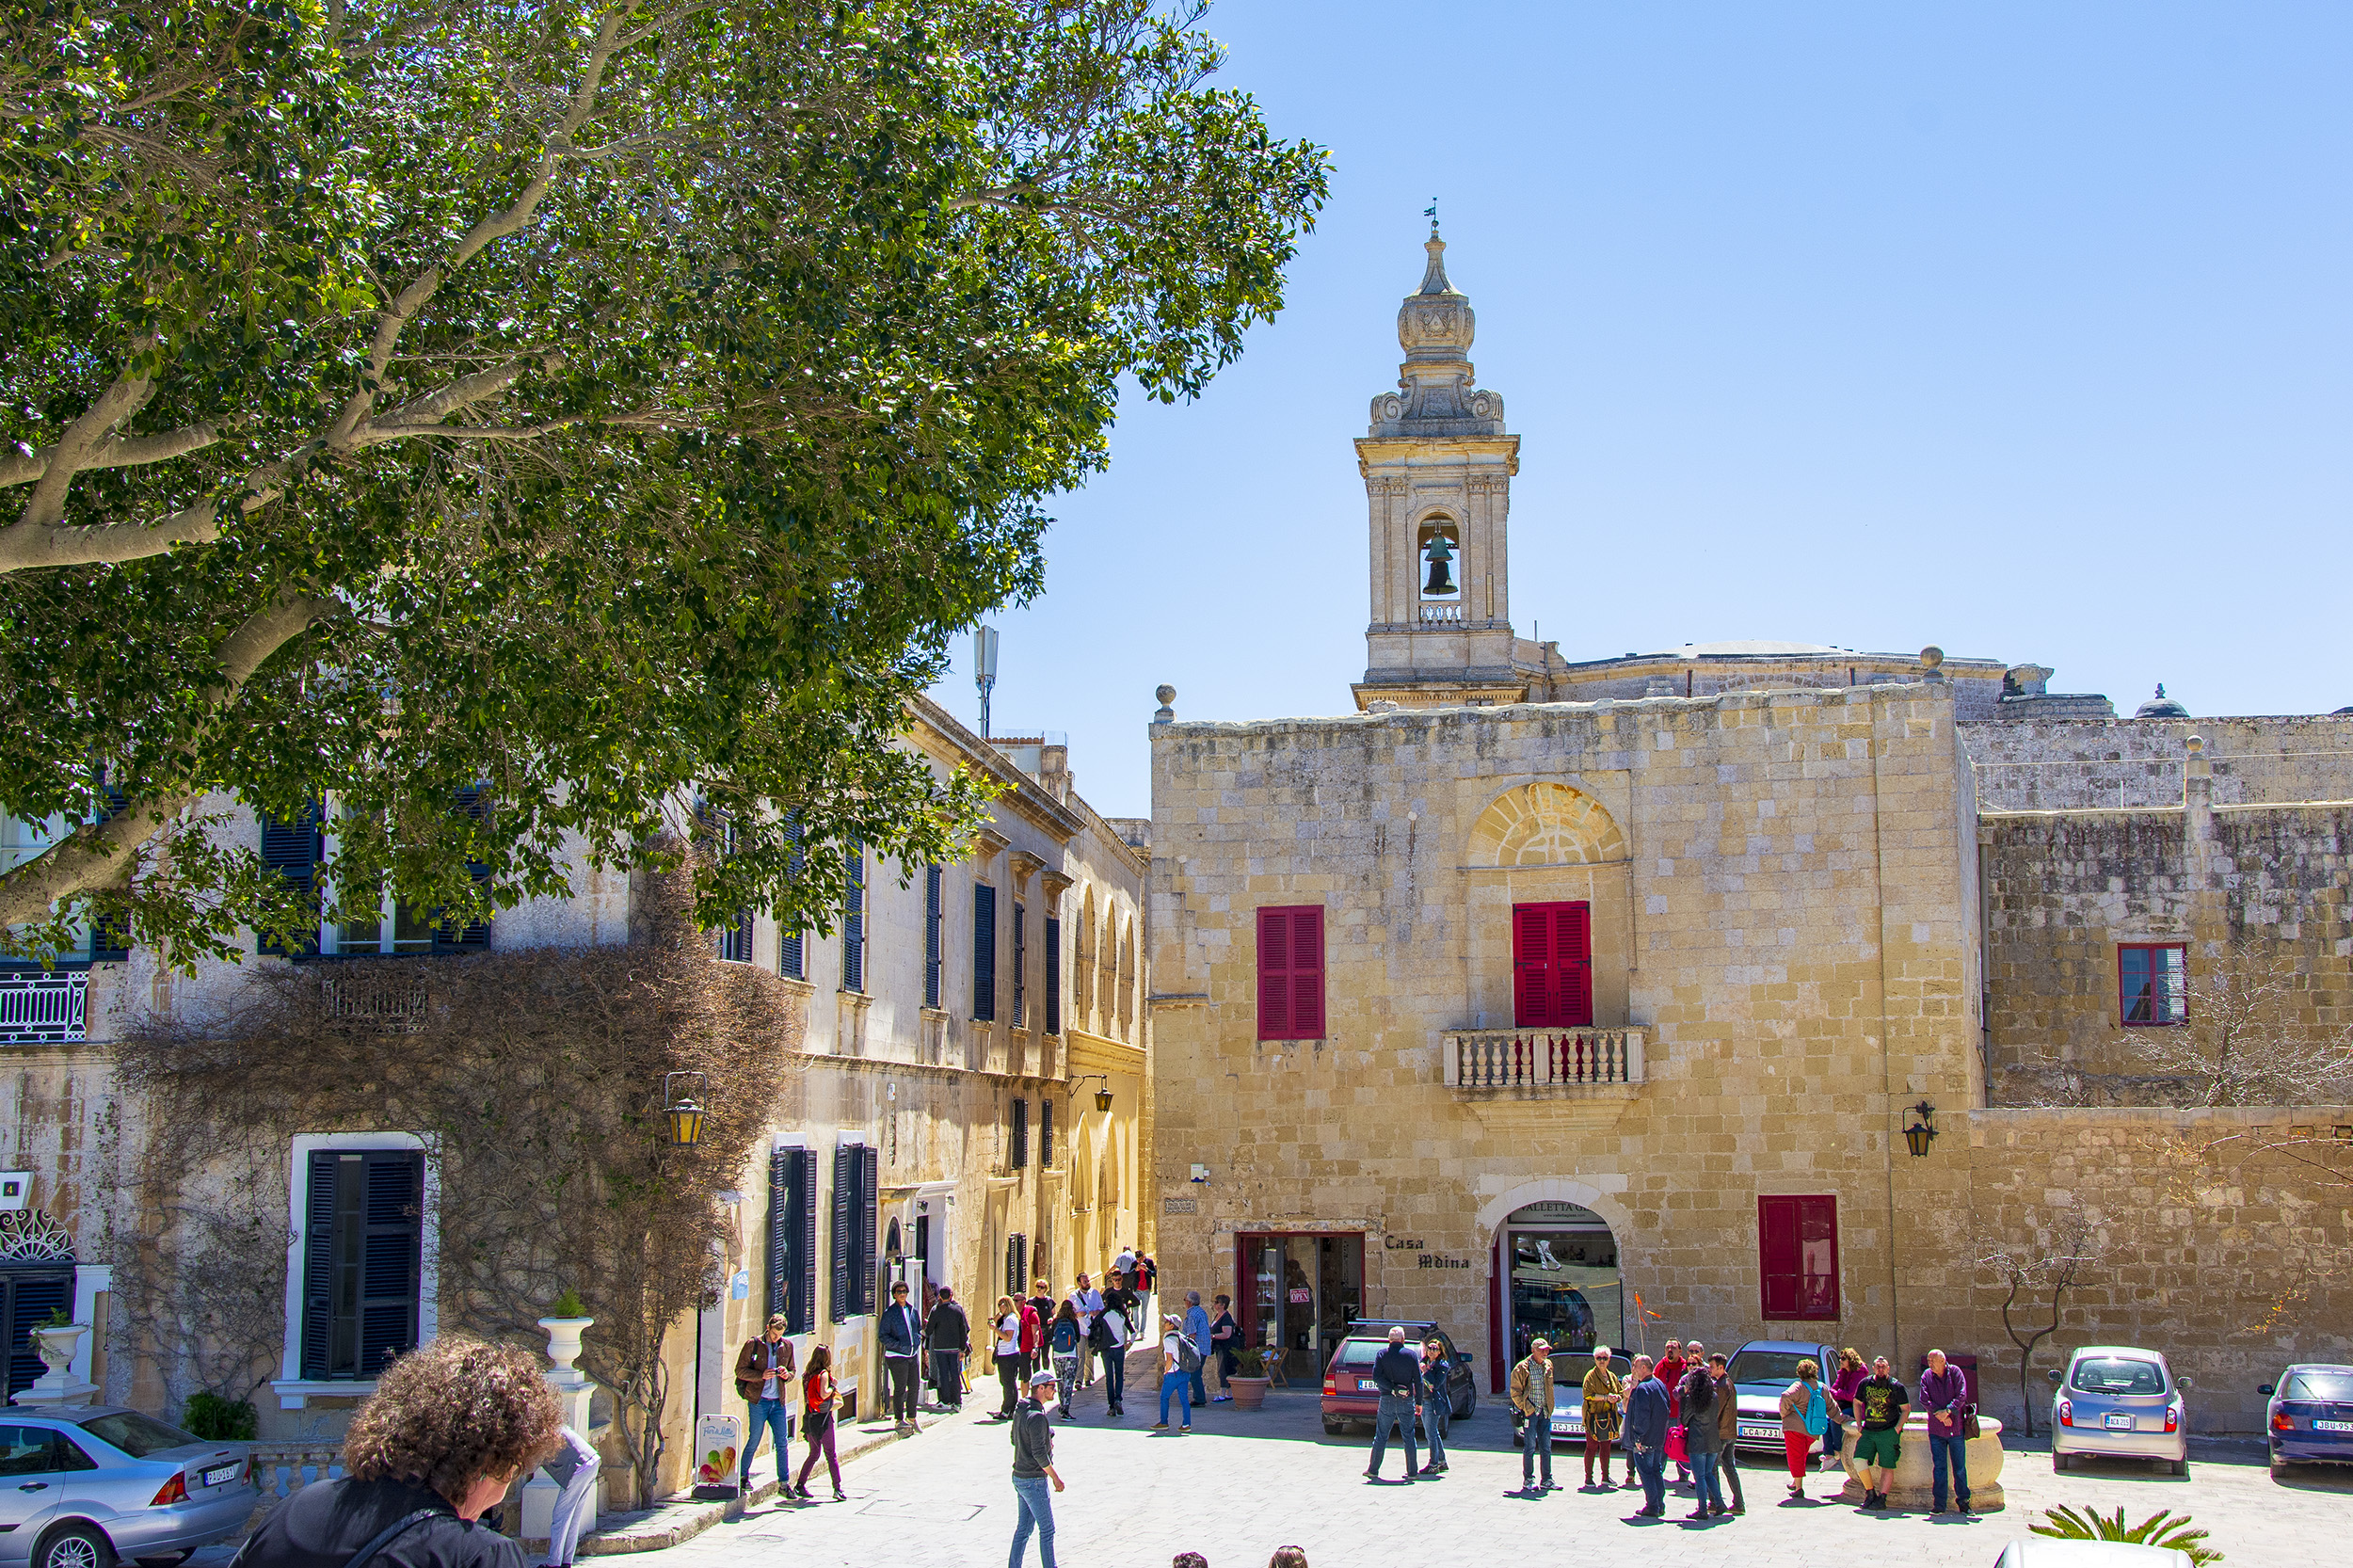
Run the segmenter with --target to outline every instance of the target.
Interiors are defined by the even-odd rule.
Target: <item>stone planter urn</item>
[[[1225,1385],[1238,1410],[1252,1411],[1262,1409],[1272,1381],[1264,1377],[1254,1378],[1235,1376],[1226,1380]]]
[[[37,1352],[50,1374],[61,1378],[72,1363],[79,1338],[89,1331],[87,1325],[72,1324],[54,1327],[38,1327],[30,1331]]]
[[[563,1382],[578,1376],[573,1364],[581,1352],[583,1336],[585,1331],[596,1320],[591,1317],[573,1318],[542,1318],[536,1322],[549,1338],[547,1353],[555,1372],[562,1375]]]

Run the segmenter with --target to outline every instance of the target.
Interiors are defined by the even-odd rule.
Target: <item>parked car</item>
[[[1324,1432],[1337,1435],[1360,1423],[1369,1427],[1377,1416],[1379,1394],[1371,1373],[1374,1362],[1386,1346],[1389,1328],[1402,1326],[1418,1361],[1422,1343],[1433,1336],[1440,1339],[1449,1369],[1450,1420],[1467,1419],[1476,1409],[1476,1387],[1469,1356],[1461,1352],[1444,1330],[1429,1320],[1360,1320],[1351,1324],[1325,1370],[1321,1404]]]
[[[0,1413],[0,1559],[31,1568],[111,1568],[119,1557],[135,1559],[145,1568],[169,1568],[200,1548],[240,1532],[259,1500],[248,1445],[204,1441],[136,1411],[117,1407],[43,1411],[11,1407]]]
[[[2186,1551],[2147,1544],[2027,1536],[2011,1539],[1998,1559],[1994,1568],[2191,1568],[2191,1560]]]
[[[2163,1353],[2135,1347],[2095,1346],[2074,1350],[2065,1369],[2049,1373],[2055,1383],[2052,1452],[2054,1470],[2064,1472],[2076,1456],[2089,1455],[2150,1459],[2166,1465],[2173,1475],[2187,1475],[2185,1395],[2190,1383],[2175,1379]]]
[[[2263,1384],[2258,1390],[2268,1399],[2265,1422],[2270,1469],[2275,1479],[2282,1475],[2289,1464],[2300,1463],[2353,1464],[2353,1366],[2335,1364],[2300,1364],[2288,1367],[2278,1384]]]
[[[1727,1368],[1737,1392],[1736,1448],[1764,1450],[1778,1456],[1785,1454],[1779,1406],[1780,1396],[1797,1380],[1796,1367],[1801,1360],[1815,1361],[1826,1397],[1837,1366],[1837,1349],[1826,1344],[1774,1340],[1756,1340],[1744,1343],[1734,1354]]]

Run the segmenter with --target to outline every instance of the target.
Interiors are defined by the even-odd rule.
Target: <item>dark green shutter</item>
[[[1054,1159],[1054,1101],[1050,1091],[1040,1098],[1040,1156],[1039,1162],[1041,1169],[1051,1169]]]
[[[1028,1162],[1028,1101],[1022,1097],[1016,1097],[1012,1102],[1012,1114],[1009,1168],[1015,1170],[1026,1169]]]
[[[805,1148],[795,1151],[793,1200],[796,1223],[796,1267],[794,1273],[798,1288],[797,1300],[790,1309],[792,1333],[811,1333],[816,1327],[817,1250],[817,1215],[815,1200],[817,1167],[815,1153]]]
[[[309,1379],[374,1378],[391,1358],[415,1347],[419,1334],[423,1156],[415,1150],[373,1150],[360,1152],[315,1151],[310,1157],[302,1253],[303,1266],[301,1344],[302,1376]]]
[[[877,1245],[879,1151],[871,1145],[861,1145],[856,1150],[857,1157],[859,1210],[857,1261],[859,1276],[855,1293],[858,1311],[870,1314],[877,1310],[878,1249]]]
[[[787,1269],[790,1262],[793,1149],[778,1148],[772,1150],[770,1175],[769,1211],[766,1240],[767,1312],[771,1314],[785,1312],[790,1296]]]
[[[1013,989],[1011,1020],[1015,1028],[1028,1027],[1026,983],[1026,918],[1024,905],[1016,901],[1012,906],[1013,921],[1012,942]]]
[[[841,1323],[850,1315],[854,1216],[853,1197],[856,1188],[856,1163],[852,1146],[839,1144],[834,1153],[831,1204],[832,1229],[831,1272],[828,1312],[831,1322]]]
[[[5,1313],[6,1379],[6,1397],[10,1399],[31,1387],[46,1369],[31,1336],[31,1330],[46,1325],[53,1312],[72,1306],[75,1272],[70,1264],[63,1267],[12,1267],[0,1271],[0,1313]]]
[[[926,867],[925,890],[925,957],[923,1006],[937,1009],[942,1003],[942,867],[936,865]]]
[[[993,1021],[996,1016],[995,952],[996,940],[996,889],[983,883],[974,888],[973,976],[972,1017],[977,1021]]]
[[[437,926],[433,949],[437,952],[486,951],[490,946],[490,925],[488,920],[459,927],[445,921]],[[486,820],[488,808],[487,792],[480,785],[456,791],[454,807],[454,814],[479,823]],[[471,859],[468,863],[469,875],[478,888],[488,884],[491,871],[487,863]]]
[[[865,953],[866,925],[864,908],[864,873],[862,846],[853,844],[851,849],[842,936],[842,989],[859,993],[865,989]]]
[[[1049,917],[1045,922],[1045,981],[1046,990],[1044,1032],[1056,1036],[1062,1032],[1062,975],[1061,921]]]

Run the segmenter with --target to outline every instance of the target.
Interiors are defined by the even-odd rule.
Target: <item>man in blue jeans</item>
[[[1189,1376],[1189,1400],[1193,1409],[1203,1409],[1209,1402],[1204,1381],[1207,1359],[1211,1351],[1211,1324],[1198,1290],[1188,1290],[1185,1295],[1187,1309],[1184,1315],[1181,1332],[1194,1349],[1193,1364]]]
[[[1942,1514],[1946,1509],[1948,1465],[1960,1514],[1971,1513],[1964,1422],[1970,1410],[1965,1374],[1958,1368],[1948,1367],[1946,1354],[1939,1349],[1928,1352],[1928,1368],[1920,1381],[1920,1402],[1927,1414],[1932,1474],[1932,1514]]]
[[[1046,1410],[1057,1401],[1055,1372],[1045,1368],[1031,1375],[1028,1397],[1017,1405],[1011,1429],[1015,1457],[1011,1472],[1016,1496],[1016,1524],[1011,1545],[1009,1568],[1021,1568],[1025,1548],[1033,1528],[1038,1535],[1041,1568],[1056,1568],[1053,1543],[1055,1529],[1050,1495],[1064,1488],[1052,1462],[1053,1432]]]
[[[1631,1364],[1625,1414],[1625,1439],[1641,1481],[1646,1502],[1634,1517],[1663,1518],[1665,1498],[1664,1450],[1670,1418],[1670,1401],[1666,1386],[1654,1373],[1654,1362],[1646,1355],[1637,1355]]]
[[[1378,1481],[1380,1466],[1386,1450],[1389,1430],[1393,1422],[1401,1429],[1405,1465],[1404,1480],[1410,1485],[1417,1471],[1416,1436],[1416,1415],[1420,1386],[1420,1359],[1406,1346],[1403,1327],[1392,1327],[1388,1332],[1388,1343],[1374,1362],[1373,1373],[1378,1394],[1374,1442],[1366,1476]]]
[[[787,1320],[783,1313],[770,1315],[762,1336],[746,1342],[739,1354],[734,1375],[738,1392],[749,1404],[749,1424],[740,1460],[739,1489],[748,1493],[752,1463],[765,1430],[773,1432],[779,1479],[787,1472],[795,1361],[793,1348],[785,1337]]]

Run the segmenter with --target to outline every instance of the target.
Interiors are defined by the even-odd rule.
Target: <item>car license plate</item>
[[[2353,1421],[2320,1419],[2315,1418],[2312,1424],[2314,1431],[2340,1432],[2353,1432]]]
[[[2112,1413],[2105,1416],[2105,1427],[2109,1430],[2131,1431],[2134,1426],[2134,1417],[2129,1414]]]
[[[1779,1434],[1780,1429],[1770,1426],[1743,1424],[1737,1426],[1737,1435],[1742,1438],[1769,1439]]]
[[[207,1486],[218,1485],[235,1480],[246,1467],[240,1463],[208,1468],[201,1473],[201,1482]]]

